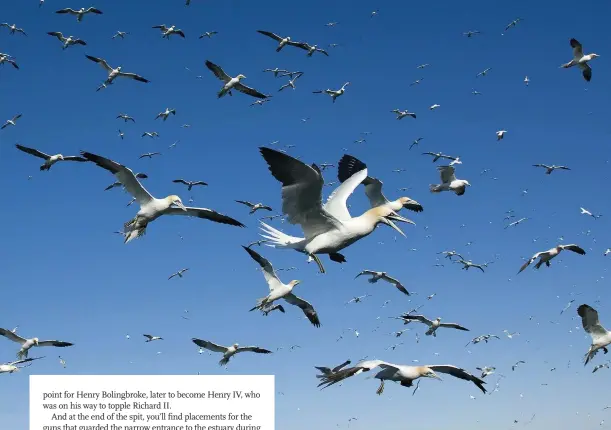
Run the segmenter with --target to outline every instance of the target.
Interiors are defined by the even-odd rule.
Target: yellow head
[[[289,282],[289,285],[293,287],[294,287],[300,284],[301,281],[297,280],[293,280]]]
[[[435,379],[442,380],[434,371],[430,369],[425,367],[424,371],[422,374],[423,377],[433,378]]]
[[[39,341],[39,339],[37,338],[33,338],[34,345],[38,345]]]
[[[170,207],[174,207],[187,211],[187,210],[179,196],[175,195],[171,195],[165,198],[168,202]]]
[[[245,79],[246,77],[246,76],[242,74],[238,74],[240,75],[236,76],[236,79],[241,80],[241,79]]]

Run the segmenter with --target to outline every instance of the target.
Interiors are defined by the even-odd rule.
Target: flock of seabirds
[[[383,192],[383,181],[370,175],[365,162],[347,154],[336,164],[308,164],[282,151],[262,146],[259,150],[271,174],[279,183],[283,215],[265,217],[270,220],[282,216],[291,224],[299,225],[303,232],[302,236],[291,236],[261,220],[262,238],[242,248],[262,270],[270,293],[256,301],[251,311],[259,311],[265,315],[275,311],[284,313],[286,304],[299,308],[314,327],[320,327],[321,323],[312,297],[313,304],[295,294],[299,280],[282,281],[269,260],[253,249],[255,245],[296,251],[315,263],[321,274],[327,271],[321,257],[327,255],[331,262],[342,263],[347,261],[341,252],[374,232],[378,226],[387,226],[405,236],[398,223],[415,224],[399,212],[411,211],[417,213],[424,210],[421,204],[409,197],[387,198]],[[127,166],[98,154],[84,151],[75,155],[48,154],[37,149],[15,144],[16,149],[41,160],[40,170],[48,172],[58,163],[74,162],[89,163],[93,169],[102,169],[114,176],[114,182],[105,189],[121,188],[128,192],[139,207],[133,218],[125,223],[121,233],[126,244],[144,235],[154,221],[171,222],[170,216],[194,217],[236,228],[245,227],[237,219],[208,208],[186,206],[178,195],[156,197],[143,186],[142,181],[148,177],[146,173],[135,173]],[[441,379],[439,374],[445,374],[473,383],[483,394],[487,392],[485,378],[494,372],[494,367],[477,368],[477,375],[454,365],[414,365],[395,364],[380,360],[364,360],[354,364],[348,361],[334,367],[318,366],[319,387],[326,388],[358,374],[378,369],[373,377],[381,382],[375,393],[383,394],[385,381],[393,381],[410,388],[420,378]],[[15,329],[0,328],[0,335],[17,346],[17,359],[0,365],[0,373],[14,373],[43,357],[29,357],[30,349],[38,347],[72,347],[72,342],[24,337]],[[584,329],[593,339],[584,359],[586,366],[601,349],[606,355],[611,344],[611,332],[604,328],[595,309],[586,303],[576,308]],[[218,98],[238,92],[253,99],[252,105],[262,105],[272,97],[244,84],[245,75],[230,76],[218,65],[206,59],[205,65],[210,72],[209,79],[215,78],[221,81]],[[424,152],[435,161],[448,159],[449,164],[437,167],[441,183],[430,185],[430,193],[446,192],[463,197],[470,185],[468,180],[456,178],[456,167],[462,163],[459,158],[440,153]],[[285,49],[300,49],[310,56],[316,54],[329,56],[329,52],[319,46],[264,30],[257,30],[262,43],[279,52]],[[203,349],[221,355],[220,365],[226,365],[234,355],[246,352],[268,354],[273,351],[257,346],[221,345],[208,340],[193,338],[191,342]],[[96,90],[101,91],[114,84],[118,78],[130,79],[139,84],[150,83],[145,77],[110,65],[105,59],[84,54],[84,60],[94,62],[103,69],[106,78]],[[425,336],[436,336],[439,329],[470,331],[464,326],[417,314],[419,307],[397,317],[406,324],[419,323],[426,327]],[[551,267],[551,261],[563,251],[586,255],[585,249],[575,244],[559,244],[553,248],[536,253],[519,268],[519,274],[535,262],[534,268]],[[594,53],[586,54],[580,42],[573,38],[568,41],[574,58],[560,67],[579,69],[586,82],[592,79],[591,61],[599,56]],[[370,283],[386,282],[408,297],[410,293],[399,280],[382,271],[363,270],[356,277],[367,276]],[[353,216],[348,209],[347,200],[361,185],[372,207],[358,216]],[[77,9],[65,8],[54,13],[75,17],[78,22],[103,18],[103,11],[93,7]],[[323,202],[323,171],[337,166],[339,187]],[[276,68],[263,70],[277,77],[287,77],[289,81],[278,90],[293,88],[303,72]],[[448,260],[461,264],[465,270],[473,268],[484,272],[488,264],[476,264],[452,250],[441,252]],[[71,35],[67,37],[60,31],[46,33],[58,39],[64,49],[76,49],[77,45],[87,46],[86,41]],[[165,39],[186,38],[184,31],[174,25],[152,25]],[[0,23],[0,37],[28,37],[26,31],[15,24]],[[240,204],[249,208],[250,215],[260,211],[273,211],[267,204],[236,200]],[[351,83],[347,82],[337,90],[329,89],[314,92],[328,95],[334,104]],[[8,53],[0,53],[0,65],[9,64],[18,72],[18,58]],[[172,182],[186,186],[188,191],[197,186],[207,186],[204,181],[190,181],[180,178]],[[571,170],[566,166],[535,164],[549,175],[558,170]],[[0,129],[19,126],[20,112],[4,122]],[[164,121],[176,114],[176,109],[168,108],[155,117]],[[489,334],[475,337],[469,343],[487,342],[496,335]],[[396,109],[397,121],[406,117],[416,118],[416,114]],[[116,119],[135,122],[131,116],[120,112]],[[145,334],[146,342],[161,341],[162,337]],[[506,27],[507,31],[519,25],[521,18],[517,18]],[[462,36],[469,38],[478,36],[480,31],[467,31]],[[118,31],[112,38],[126,38],[130,32]],[[168,278],[181,277],[189,269],[182,269]],[[157,132],[144,132],[142,137],[157,138]],[[211,38],[219,32],[211,31],[198,36]],[[503,140],[506,130],[498,130],[496,139]],[[509,224],[506,228],[521,223],[528,218],[522,218]],[[581,208],[582,214],[598,218],[586,209]],[[143,154],[140,158],[159,155],[155,152]],[[350,302],[360,302],[365,296],[353,298]],[[595,371],[609,365],[598,364]],[[332,22],[325,25],[332,27],[339,23]],[[513,366],[513,370],[524,361],[519,361]],[[485,76],[489,68],[477,75]],[[402,336],[403,330],[396,333],[396,337]],[[3,67],[0,73],[8,73]]]

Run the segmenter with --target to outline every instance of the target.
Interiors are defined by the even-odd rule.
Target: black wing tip
[[[338,163],[338,179],[340,182],[344,182],[357,172],[361,171],[367,167],[365,163],[353,156],[348,154],[345,154]]]

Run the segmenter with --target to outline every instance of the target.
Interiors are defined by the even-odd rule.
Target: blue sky
[[[230,374],[276,374],[278,428],[346,427],[352,416],[351,428],[500,429],[522,426],[535,413],[530,429],[597,428],[605,416],[608,368],[593,374],[580,363],[589,344],[574,309],[585,302],[599,309],[603,324],[611,325],[605,252],[611,204],[605,197],[609,165],[609,62],[608,3],[591,1],[574,2],[344,2],[211,2],[196,0],[187,9],[181,0],[158,2],[96,2],[104,14],[77,19],[52,13],[58,8],[89,6],[48,1],[40,10],[35,0],[7,2],[1,19],[25,29],[27,38],[0,27],[0,51],[15,56],[21,68],[0,67],[0,122],[22,112],[18,125],[0,131],[0,184],[10,198],[0,216],[3,299],[0,303],[0,325],[26,336],[75,342],[70,349],[37,349],[33,355],[46,357],[19,374],[1,375],[0,421],[5,428],[25,428],[28,418],[28,374],[223,374],[216,356],[200,355],[189,339],[196,337],[227,345],[236,342],[281,350],[269,356],[238,356],[229,365]],[[256,248],[278,268],[297,267],[280,278],[302,280],[298,294],[316,305],[323,327],[314,329],[295,308],[265,317],[246,311],[267,292],[264,279],[240,245],[258,239],[258,218],[233,200],[261,201],[280,210],[280,185],[270,174],[257,148],[276,140],[307,163],[336,163],[346,151],[368,164],[370,174],[383,180],[385,193],[393,199],[406,194],[424,205],[423,214],[407,214],[418,226],[405,226],[406,240],[384,226],[343,252],[349,262],[340,266],[323,257],[328,273],[323,276],[298,253],[266,248]],[[115,177],[93,165],[64,163],[39,173],[40,161],[15,149],[14,143],[72,156],[85,149],[149,174],[145,187],[156,196],[175,194],[240,219],[248,228],[239,229],[193,219],[161,219],[150,225],[146,236],[125,246],[114,232],[135,214],[137,206],[125,207],[131,197],[119,190],[102,191]],[[491,392],[501,373],[500,391],[484,396],[473,385],[451,378],[423,381],[418,392],[390,384],[381,398],[374,393],[378,383],[360,376],[319,392],[313,366],[334,365],[365,356],[397,363],[454,364],[475,372],[475,367],[497,366],[497,374],[486,378]],[[390,318],[423,303],[422,314],[464,324],[472,332],[441,331],[437,338],[424,337],[424,328],[413,323],[394,352],[384,350],[398,341],[389,334],[404,327]],[[439,178],[426,150],[461,156],[456,175],[472,182],[465,196],[429,194],[428,185]],[[245,83],[274,96],[265,106],[249,107],[253,100],[243,93],[217,100],[220,83],[203,65],[206,58],[222,66],[229,75],[246,74]],[[523,258],[560,243],[576,243],[588,250],[586,257],[566,252],[547,269],[517,273]],[[84,56],[85,52],[151,79],[149,85],[125,80],[95,93],[106,74]],[[598,53],[590,84],[577,71],[557,68],[571,58],[570,37],[582,41],[585,51]],[[275,53],[275,43],[255,31],[266,30],[323,46],[338,42],[327,57],[291,48]],[[355,275],[364,268],[389,272],[418,294],[408,299],[386,284],[371,285]],[[484,274],[452,264],[434,268],[439,251],[454,248],[476,262],[495,261]],[[276,67],[304,71],[295,90],[276,91],[285,81],[261,70]],[[522,335],[464,348],[473,336],[506,330]],[[63,50],[48,30],[81,37],[89,44]],[[176,24],[188,37],[163,40],[152,25]],[[336,103],[312,90],[340,87],[346,81],[353,83]],[[369,206],[361,186],[349,201],[354,216]],[[210,183],[190,193],[170,180],[181,177]],[[0,361],[11,361],[17,349],[14,343],[0,338]],[[530,219],[514,229],[504,229],[505,210]],[[534,163],[567,164],[572,170],[545,175]],[[416,111],[418,118],[395,121],[394,108]],[[164,122],[153,118],[168,106],[178,113]],[[352,296],[372,293],[362,304],[344,306]],[[163,336],[166,340],[146,345],[141,333]],[[166,279],[183,266],[191,269],[183,279]],[[114,119],[122,111],[136,118],[135,125]],[[296,235],[300,228],[276,221],[273,225]],[[138,160],[140,153],[162,151],[162,157]],[[580,214],[580,205],[603,217],[597,220]],[[505,26],[518,16],[524,20],[501,36]],[[117,30],[131,32],[123,41],[110,39]],[[160,139],[139,138],[144,131],[158,131]],[[215,38],[199,40],[201,32],[217,30]],[[496,130],[509,130],[503,141],[496,143]],[[469,39],[461,33],[477,29],[483,34]],[[519,359],[528,362],[513,373],[510,366]],[[407,149],[416,137],[424,137],[419,148]],[[327,169],[325,178],[336,181],[336,169]],[[559,313],[571,299],[577,300],[563,316]],[[344,332],[348,327],[359,329],[360,337]],[[67,361],[67,370],[59,366],[58,353]],[[352,143],[368,131],[367,143]],[[477,73],[491,66],[488,76],[476,78]],[[323,24],[339,20],[333,29]]]

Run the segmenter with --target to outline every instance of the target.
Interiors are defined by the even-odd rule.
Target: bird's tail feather
[[[304,239],[288,235],[262,222],[261,223],[261,229],[265,234],[260,235],[272,243],[266,245],[278,248],[292,248],[295,246],[291,246],[304,240]]]

